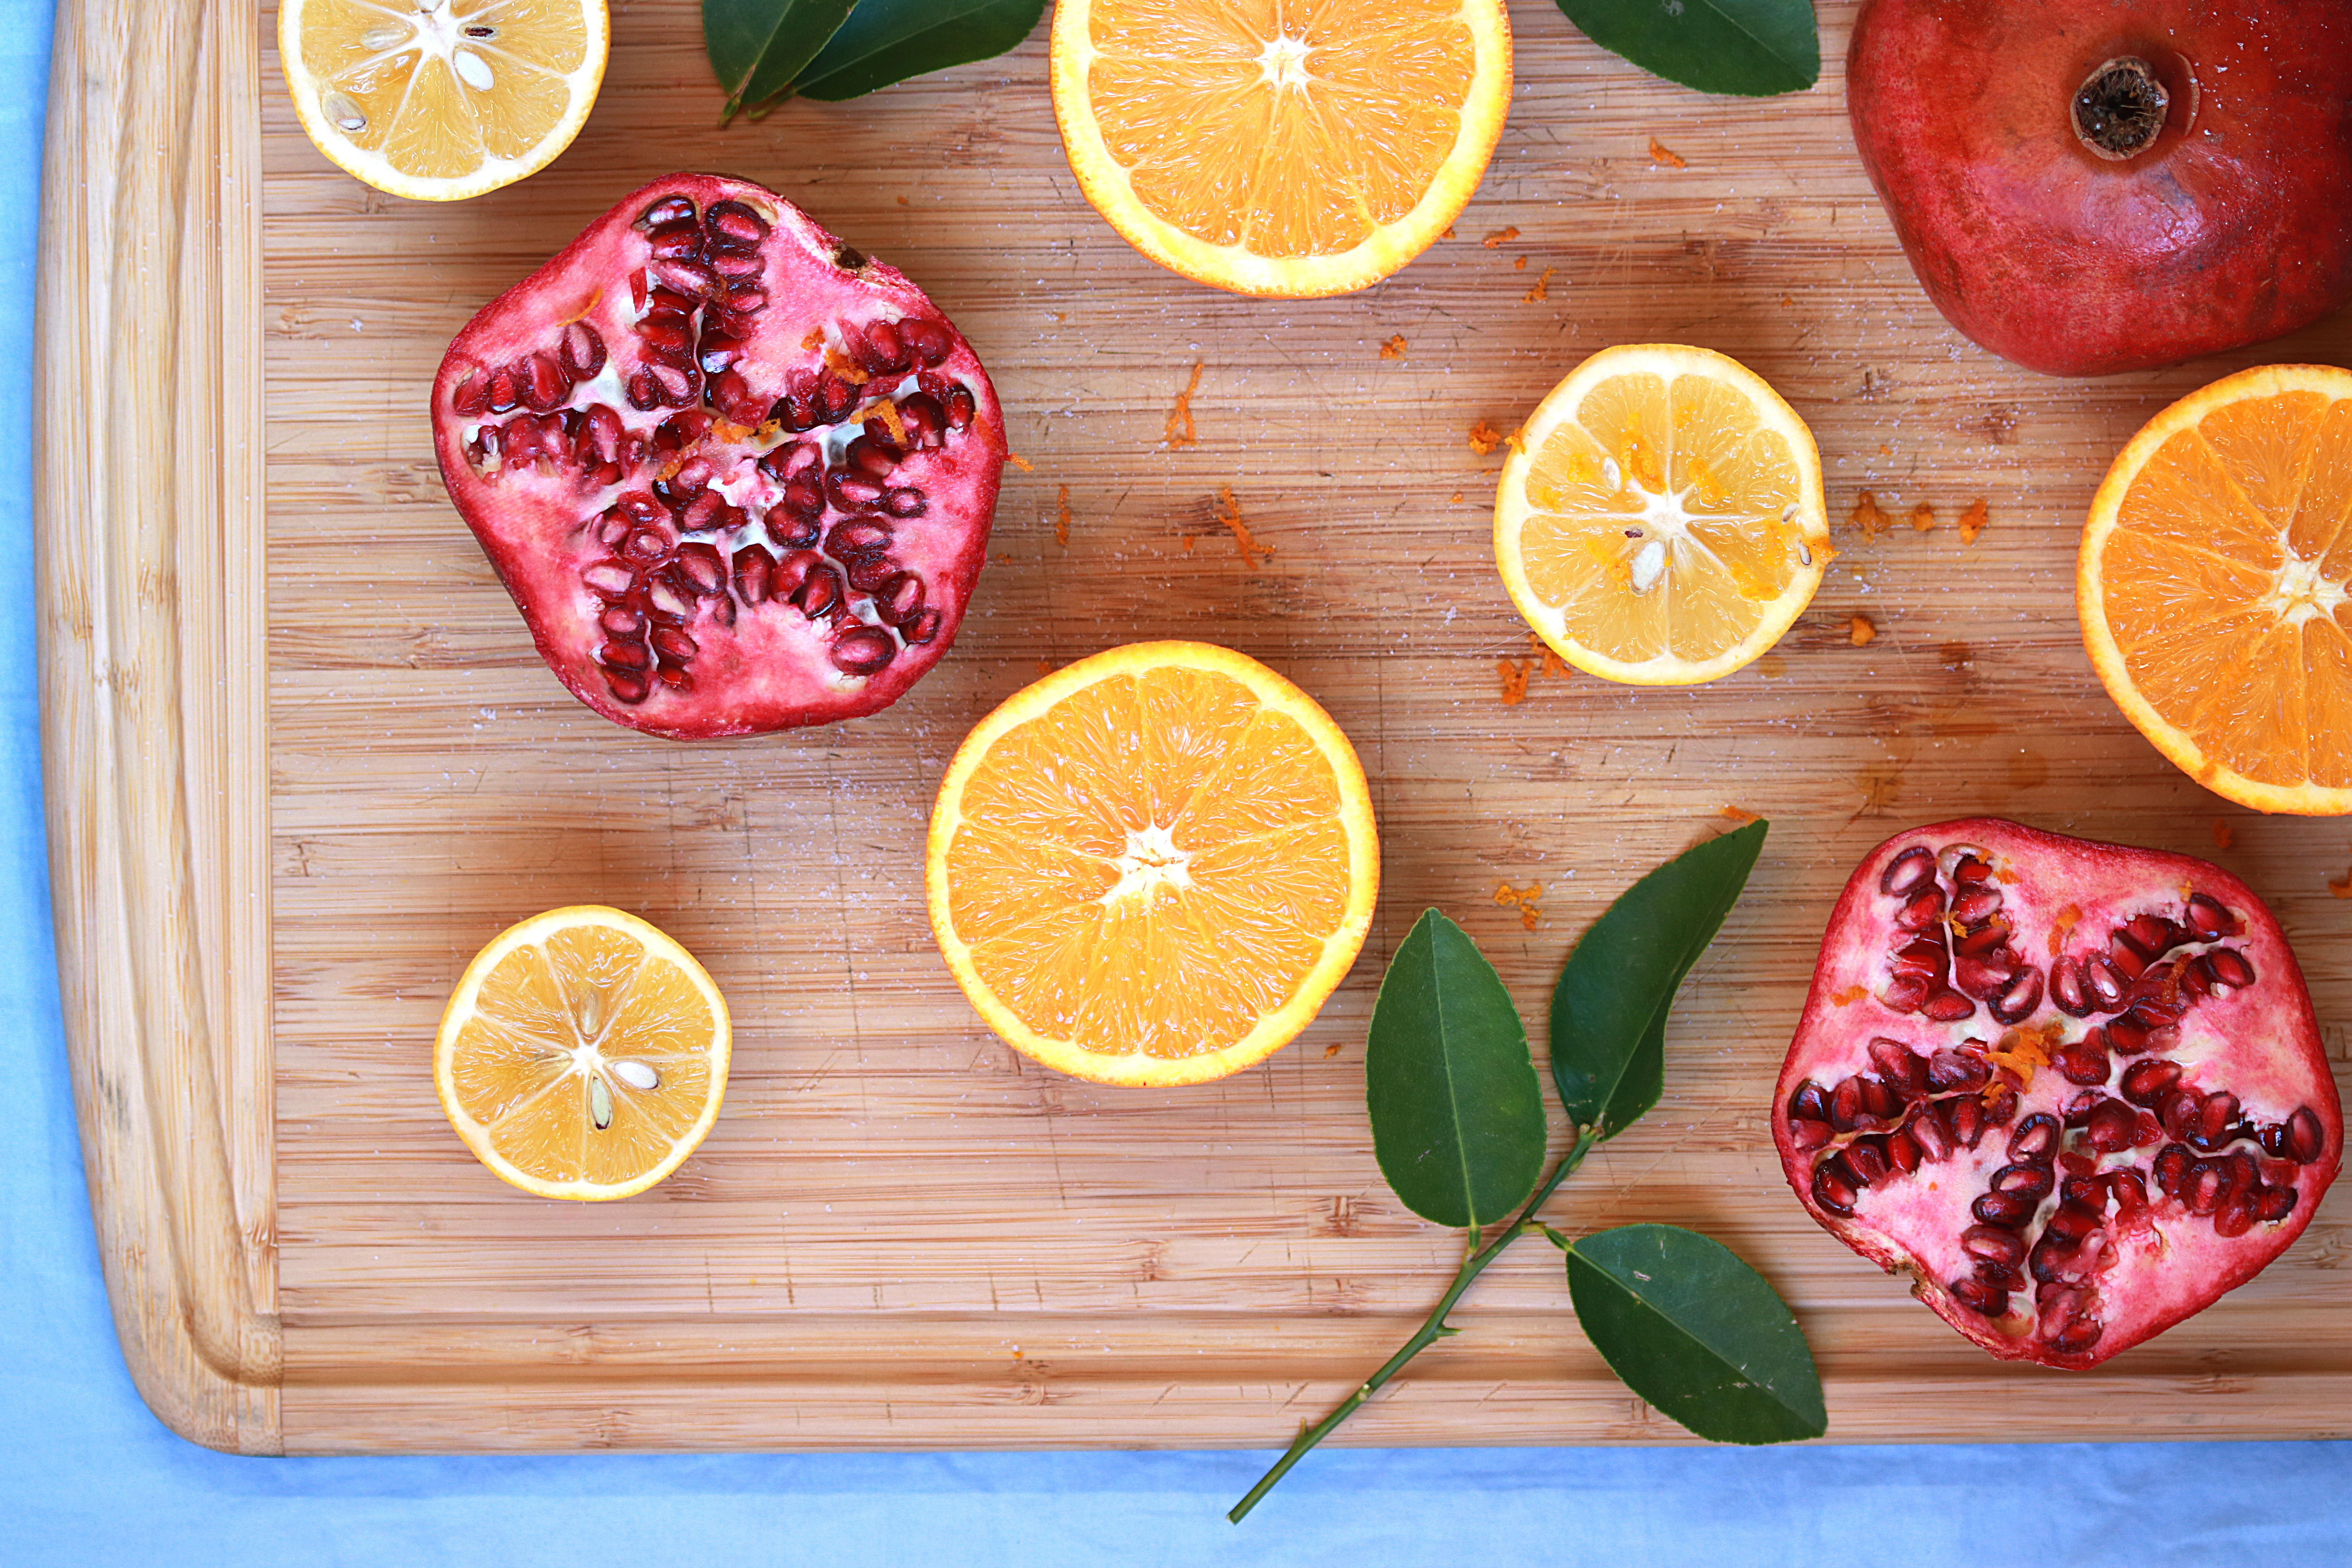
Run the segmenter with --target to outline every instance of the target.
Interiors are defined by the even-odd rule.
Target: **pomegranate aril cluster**
[[[631,277],[634,340],[613,346],[586,321],[567,321],[545,347],[461,378],[450,393],[453,410],[473,421],[465,453],[478,472],[571,473],[583,507],[582,527],[602,549],[580,571],[604,637],[593,656],[614,699],[640,703],[659,685],[690,691],[698,644],[689,628],[707,620],[731,628],[741,613],[800,616],[826,634],[828,659],[844,679],[869,677],[938,636],[942,617],[920,575],[894,558],[895,527],[925,516],[929,498],[899,470],[913,453],[946,448],[970,430],[978,410],[972,389],[941,370],[957,342],[946,323],[919,316],[837,323],[838,344],[811,339],[803,365],[784,374],[782,386],[753,386],[741,361],[756,319],[768,308],[761,249],[772,226],[745,202],[666,196],[637,216],[647,259]]]
[[[1877,1000],[1950,1034],[1979,1024],[1993,1041],[1976,1035],[1923,1054],[1899,1039],[1874,1037],[1866,1049],[1871,1068],[1830,1085],[1803,1080],[1786,1107],[1791,1144],[1811,1157],[1811,1198],[1829,1215],[1853,1216],[1865,1191],[1899,1183],[2000,1135],[2006,1154],[1969,1205],[1970,1222],[1957,1239],[1970,1269],[1942,1283],[1954,1300],[1988,1319],[2003,1319],[2030,1289],[2037,1333],[2060,1354],[2087,1352],[2103,1336],[2098,1281],[2116,1261],[2117,1236],[2147,1233],[2159,1219],[2195,1218],[2225,1238],[2286,1218],[2297,1203],[2296,1172],[2326,1153],[2326,1126],[2308,1104],[2267,1121],[2249,1115],[2233,1091],[2163,1053],[2180,1046],[2182,1018],[2200,1003],[2258,983],[2251,961],[2229,941],[2244,928],[2221,900],[2191,889],[2176,908],[2141,912],[2089,942],[2066,941],[2043,970],[2012,946],[2000,877],[1980,850],[1913,846],[1892,859],[1879,881],[1895,934]],[[2035,1071],[2055,1072],[2073,1087],[2061,1113],[2018,1114]],[[2063,1016],[2032,1026],[2045,997]]]

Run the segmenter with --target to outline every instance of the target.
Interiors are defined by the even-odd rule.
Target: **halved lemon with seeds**
[[[986,1024],[1013,1047],[1051,1068],[1110,1084],[1175,1085],[1216,1079],[1260,1061],[1304,1029],[1350,967],[1368,931],[1378,887],[1378,844],[1366,780],[1351,745],[1321,707],[1287,679],[1243,654],[1201,643],[1160,642],[1118,647],[1063,668],[1013,696],[972,731],[946,771],[929,828],[925,878],[932,927],[949,967]]]
[[[435,1079],[444,1111],[467,1146],[499,1177],[538,1196],[585,1200],[620,1198],[643,1191],[676,1170],[710,1130],[724,1097],[732,1037],[727,1006],[707,972],[674,940],[636,916],[598,905],[550,910],[500,932],[472,962],[446,1006],[436,1045]]]
[[[2095,496],[2080,549],[2076,595],[2086,647],[2102,681],[2126,714],[2167,758],[2219,795],[2258,810],[2308,815],[2352,814],[2352,371],[2329,366],[2282,365],[2248,369],[2209,385],[2161,411],[2123,448]]]
[[[1246,294],[1323,297],[1365,288],[1404,265],[1448,229],[1481,181],[1508,110],[1512,42],[1502,0],[1058,0],[1053,27],[1049,67],[1055,113],[1080,189],[1121,235],[1150,258],[1193,279]]]
[[[307,135],[331,161],[370,185],[406,198],[455,201],[493,190],[538,171],[569,145],[588,116],[604,73],[610,40],[605,0],[280,0],[278,46],[293,100]]]
[[[1498,487],[1494,533],[1499,568],[1513,603],[1547,645],[1575,668],[1620,682],[1661,685],[1708,681],[1744,667],[1778,641],[1809,604],[1832,555],[1818,452],[1807,426],[1765,381],[1737,362],[1712,350],[1677,345],[1624,345],[1605,350],[1580,364],[1546,396],[1516,437]]]

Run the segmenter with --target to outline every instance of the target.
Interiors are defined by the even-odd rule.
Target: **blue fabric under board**
[[[1222,1518],[1272,1456],[1228,1452],[265,1460],[225,1458],[174,1438],[147,1413],[129,1382],[113,1335],[94,1247],[58,1018],[42,826],[33,625],[18,614],[0,630],[0,1082],[9,1086],[0,1139],[0,1312],[14,1340],[0,1382],[0,1563],[20,1568],[70,1564],[332,1565],[662,1563],[1280,1564],[1292,1568],[1450,1564],[2342,1564],[2352,1555],[2352,1446],[2311,1444],[1727,1449],[1332,1450],[1311,1457],[1238,1529]],[[50,18],[46,0],[0,0],[0,212],[35,211]],[[28,388],[34,234],[22,221],[0,229],[0,375]],[[29,484],[22,463],[0,467],[0,605],[31,601]],[[27,450],[30,412],[24,398],[0,399],[0,450]]]

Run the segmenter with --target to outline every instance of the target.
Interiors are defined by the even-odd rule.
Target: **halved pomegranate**
[[[681,173],[635,192],[542,268],[483,309],[449,346],[431,394],[436,452],[448,491],[516,601],[547,664],[583,702],[625,726],[681,739],[758,732],[869,713],[895,700],[949,648],[982,563],[1005,449],[1002,415],[987,374],[956,328],[898,271],[857,254],[774,193],[745,181]]]
[[[1787,1177],[1810,1213],[1853,1248],[1891,1270],[1909,1270],[1926,1304],[1994,1356],[2084,1369],[2175,1324],[2260,1271],[2300,1234],[2338,1169],[2343,1146],[2340,1105],[2300,971],[2273,918],[2245,886],[2217,867],[2184,857],[2064,837],[1992,818],[1914,828],[1878,847],[1853,875],[1831,918],[1809,999],[1777,1089],[1772,1129]]]

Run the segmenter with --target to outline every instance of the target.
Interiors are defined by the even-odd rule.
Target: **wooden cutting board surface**
[[[1767,1105],[1834,892],[1869,847],[1904,826],[1982,812],[2218,858],[2266,896],[2298,947],[2336,1059],[2351,1041],[2351,827],[2243,813],[2199,790],[2131,731],[2091,673],[2072,607],[2079,522],[2113,452],[2173,396],[2242,364],[2352,355],[2352,317],[2226,360],[2091,383],[2046,379],[1991,359],[1946,327],[1915,283],[1851,149],[1839,68],[1853,5],[1823,3],[1823,83],[1777,101],[1712,100],[1654,79],[1582,41],[1547,0],[1514,4],[1517,91],[1492,169],[1454,235],[1384,285],[1339,300],[1254,301],[1195,286],[1140,258],[1078,195],[1052,121],[1043,34],[1012,55],[838,106],[800,102],[723,132],[692,4],[622,0],[610,72],[588,129],[552,168],[517,186],[446,208],[383,197],[331,168],[299,132],[270,46],[258,49],[259,328],[267,629],[242,654],[266,667],[266,963],[203,982],[267,1019],[215,1050],[242,1290],[280,1357],[225,1444],[288,1450],[1278,1445],[1387,1355],[1443,1289],[1461,1241],[1402,1211],[1378,1175],[1362,1109],[1363,1030],[1381,966],[1423,907],[1444,908],[1482,942],[1540,1038],[1549,984],[1576,934],[1637,875],[1744,810],[1774,825],[1755,879],[1680,1001],[1658,1110],[1592,1159],[1548,1211],[1566,1229],[1657,1219],[1706,1230],[1765,1271],[1797,1310],[1823,1367],[1833,1441],[2326,1435],[2340,1430],[2352,1365],[2345,1194],[2278,1265],[2205,1315],[2093,1373],[2061,1376],[1988,1360],[1805,1217],[1780,1178]],[[1013,449],[985,571],[954,654],[895,709],[853,723],[718,744],[667,743],[599,721],[559,688],[437,479],[425,392],[448,337],[624,193],[680,165],[759,179],[923,285],[969,335],[997,381]],[[1039,672],[1117,642],[1165,637],[1222,641],[1269,662],[1322,700],[1361,751],[1383,835],[1383,900],[1363,957],[1315,1025],[1265,1067],[1196,1089],[1120,1091],[1041,1070],[993,1039],[961,998],[927,931],[919,855],[932,791],[965,730]],[[1707,344],[1764,374],[1813,426],[1837,519],[1868,489],[1899,523],[1876,538],[1849,531],[1811,612],[1755,667],[1695,690],[1634,690],[1542,667],[1493,569],[1488,527],[1500,453],[1475,450],[1474,427],[1508,430],[1584,354],[1644,340]],[[541,1203],[505,1187],[466,1153],[436,1105],[429,1049],[443,999],[475,949],[522,915],[579,900],[634,909],[696,951],[730,999],[738,1037],[727,1109],[699,1153],[654,1192],[618,1205]],[[1556,1251],[1532,1242],[1486,1274],[1454,1321],[1463,1329],[1349,1424],[1356,1443],[1682,1441],[1617,1384],[1576,1331]],[[1956,521],[1979,499],[1990,522],[1971,544]],[[257,747],[258,714],[221,722]]]

